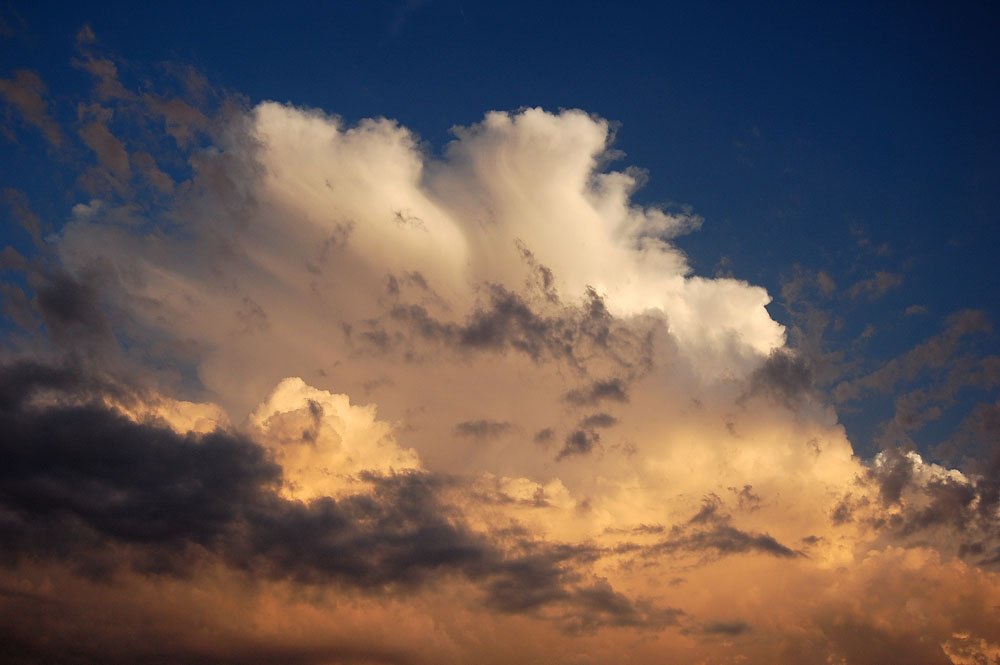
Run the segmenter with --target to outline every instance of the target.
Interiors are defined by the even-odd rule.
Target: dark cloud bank
[[[340,499],[325,497],[305,503],[280,496],[281,470],[262,447],[237,433],[218,431],[205,435],[180,435],[157,422],[136,423],[92,397],[106,384],[87,377],[80,369],[19,362],[0,368],[0,453],[5,461],[0,471],[0,536],[5,544],[1,562],[10,568],[30,561],[57,560],[69,565],[80,575],[111,585],[122,571],[157,576],[186,576],[204,564],[220,560],[229,568],[256,576],[308,585],[340,585],[374,593],[409,593],[442,576],[459,575],[481,586],[484,606],[505,613],[545,613],[567,632],[591,631],[601,626],[659,627],[676,624],[683,612],[627,598],[601,580],[587,581],[573,566],[601,556],[597,548],[518,539],[505,547],[470,529],[437,496],[450,480],[425,473],[363,476],[372,490]]]

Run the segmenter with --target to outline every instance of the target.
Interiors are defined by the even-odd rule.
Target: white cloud
[[[249,429],[274,455],[277,462],[282,466],[285,485],[282,490],[289,497],[304,500],[322,496],[336,496],[357,491],[365,485],[361,473],[391,474],[422,469],[420,462],[413,450],[402,448],[396,443],[391,425],[377,420],[375,406],[353,406],[346,395],[337,395],[310,387],[298,378],[287,378],[278,385],[266,400],[251,413],[248,420]]]

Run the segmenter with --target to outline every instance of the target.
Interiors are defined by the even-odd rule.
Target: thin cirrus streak
[[[30,259],[5,249],[4,266],[19,277],[5,285],[10,319],[33,336],[10,332],[0,379],[2,577],[0,615],[12,662],[109,662],[496,663],[527,662],[980,663],[1000,655],[997,513],[1000,465],[988,460],[972,475],[891,448],[866,461],[856,457],[830,400],[813,387],[812,369],[765,310],[767,291],[737,279],[696,277],[670,239],[699,227],[700,217],[630,202],[640,174],[605,169],[611,138],[607,121],[578,110],[490,112],[433,157],[409,130],[381,117],[348,126],[334,116],[271,101],[249,106],[220,92],[213,103],[128,89],[86,39],[79,60],[99,83],[75,127],[62,127],[47,114],[42,82],[27,72],[5,81],[0,91],[78,175],[78,186],[91,194]],[[838,389],[844,396],[893,379],[874,375]],[[974,313],[954,325],[978,326]]]

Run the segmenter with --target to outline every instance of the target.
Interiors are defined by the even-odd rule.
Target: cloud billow
[[[77,653],[81,662],[103,662],[117,643],[121,662],[265,662],[574,662],[585,655],[595,662],[868,662],[881,653],[971,654],[965,662],[989,662],[1000,636],[988,613],[1000,601],[997,462],[990,447],[963,471],[935,464],[906,448],[908,433],[948,405],[947,389],[914,388],[896,400],[897,416],[882,434],[900,445],[859,460],[833,407],[888,393],[930,371],[947,373],[947,387],[995,385],[995,361],[961,354],[963,339],[990,330],[981,312],[962,312],[940,334],[879,369],[853,377],[835,372],[821,345],[792,347],[766,309],[768,292],[743,280],[696,276],[673,240],[703,223],[694,212],[635,204],[636,169],[611,170],[612,124],[581,110],[490,112],[433,153],[410,130],[384,117],[348,124],[332,114],[220,92],[187,67],[170,69],[173,93],[130,88],[89,30],[81,33],[75,64],[95,85],[72,118],[59,116],[39,75],[20,71],[0,80],[6,131],[39,132],[73,177],[75,200],[50,236],[23,191],[3,194],[37,254],[4,249],[4,308],[14,327],[0,366],[0,528],[4,543],[0,576],[0,634],[35,663]],[[844,291],[852,301],[873,301],[901,285],[901,275],[883,270]],[[980,443],[995,433],[996,405],[985,403],[963,425],[962,436]],[[832,277],[809,278],[827,299],[837,295]]]

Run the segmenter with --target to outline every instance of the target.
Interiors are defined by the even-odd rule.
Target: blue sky
[[[830,350],[847,350],[869,370],[941,331],[949,315],[966,308],[983,309],[996,322],[1000,197],[1000,47],[994,37],[1000,21],[989,3],[854,3],[810,7],[797,3],[490,3],[444,0],[427,2],[317,3],[203,3],[187,5],[52,3],[6,5],[3,68],[37,70],[51,89],[54,113],[72,117],[71,97],[89,85],[85,72],[71,68],[76,30],[89,23],[107,49],[121,59],[122,78],[154,76],[148,63],[177,62],[195,66],[214,85],[241,93],[251,104],[264,100],[288,101],[340,115],[349,123],[368,117],[387,116],[418,133],[430,151],[438,153],[451,138],[450,127],[477,122],[487,110],[579,108],[617,123],[615,147],[625,154],[614,166],[637,166],[649,174],[635,201],[690,209],[705,219],[703,229],[678,239],[698,275],[732,275],[766,287],[775,299],[769,310],[782,323],[794,323],[781,301],[781,285],[795,279],[798,270],[826,272],[841,294],[879,272],[896,276],[879,297],[847,296],[824,303],[834,316],[826,335]],[[4,181],[24,191],[53,231],[81,197],[40,153],[41,138],[28,135],[18,144],[4,142]],[[886,414],[886,405],[873,402],[840,413],[863,450]],[[23,248],[27,241],[8,220],[5,241]],[[997,338],[991,334],[976,340],[977,352],[997,350]],[[963,409],[953,409],[943,422],[954,426]],[[968,393],[966,409],[985,395]],[[945,435],[940,428],[921,442]]]

